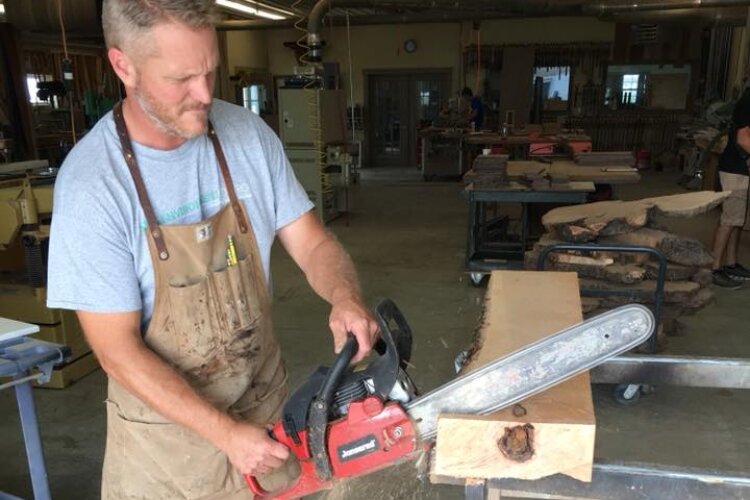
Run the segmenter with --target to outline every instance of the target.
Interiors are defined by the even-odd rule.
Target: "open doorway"
[[[418,130],[437,118],[441,108],[449,99],[451,75],[451,70],[394,70],[390,71],[365,71],[367,103],[366,149],[369,167],[415,167],[418,162]]]

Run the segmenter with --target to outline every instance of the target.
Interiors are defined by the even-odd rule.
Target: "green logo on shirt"
[[[219,190],[214,190],[214,191],[207,193],[194,200],[169,210],[157,214],[157,222],[160,224],[168,224],[200,210],[202,205],[210,203],[219,199]],[[148,226],[148,222],[144,219],[141,223],[141,228],[145,230]]]

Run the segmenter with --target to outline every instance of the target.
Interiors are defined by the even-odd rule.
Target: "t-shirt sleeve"
[[[55,205],[50,232],[48,267],[48,307],[97,312],[124,312],[142,310],[142,302],[132,253],[120,225],[114,224],[112,217],[97,200],[88,199],[75,193],[66,193],[66,187],[58,185],[55,192]]]
[[[282,146],[281,142],[272,131],[268,129],[265,139],[266,156],[268,159],[274,191],[274,207],[276,216],[275,225],[275,231],[279,230],[312,209],[314,205],[297,179]]]

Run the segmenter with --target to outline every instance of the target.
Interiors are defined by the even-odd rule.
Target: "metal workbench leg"
[[[467,479],[465,483],[465,500],[485,500],[487,495],[487,484],[486,480],[480,479]]]
[[[50,493],[45,466],[44,457],[32,392],[31,382],[25,382],[15,386],[16,396],[24,439],[32,484],[34,500],[50,500]],[[28,373],[23,373],[14,378],[24,378]]]
[[[524,260],[525,253],[527,249],[527,243],[529,231],[528,224],[529,226],[529,207],[527,202],[521,203],[522,207],[521,222],[521,260]]]
[[[477,202],[470,200],[469,203],[468,217],[467,232],[466,257],[466,269],[471,269],[471,262],[476,250],[476,243],[477,235],[476,237],[477,225],[477,212],[476,208]]]

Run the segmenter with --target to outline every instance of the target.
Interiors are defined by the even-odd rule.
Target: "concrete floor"
[[[415,338],[411,374],[422,391],[431,389],[453,377],[453,357],[468,344],[479,313],[484,290],[470,287],[463,270],[467,205],[460,196],[460,185],[452,182],[423,183],[415,169],[363,171],[363,181],[353,192],[353,212],[349,218],[336,221],[330,227],[357,262],[368,304],[386,296],[395,300],[411,323]],[[603,459],[637,461],[735,471],[750,470],[750,392],[723,390],[695,390],[661,387],[634,407],[622,408],[612,401],[610,387],[594,387],[598,426],[596,456]],[[53,499],[98,499],[101,461],[103,457],[105,376],[99,370],[66,390],[35,390],[35,394]],[[330,335],[326,329],[328,308],[310,289],[290,259],[276,248],[273,259],[276,330],[286,359],[293,387],[316,366],[331,361]],[[738,291],[718,290],[716,302],[695,315],[684,319],[683,335],[670,338],[668,353],[750,358],[750,338],[747,327],[750,286]],[[12,391],[0,391],[0,490],[30,499],[31,493],[21,435]],[[383,471],[360,481],[362,488],[350,488],[344,498],[369,498],[375,490],[379,498],[462,498],[460,487],[428,485],[417,481],[411,464],[393,470]],[[626,199],[677,192],[676,173],[647,173],[641,185],[619,188],[618,195]],[[670,225],[709,244],[716,215],[711,214],[688,221],[669,221]],[[746,263],[750,262],[750,240],[746,240],[741,251]]]

